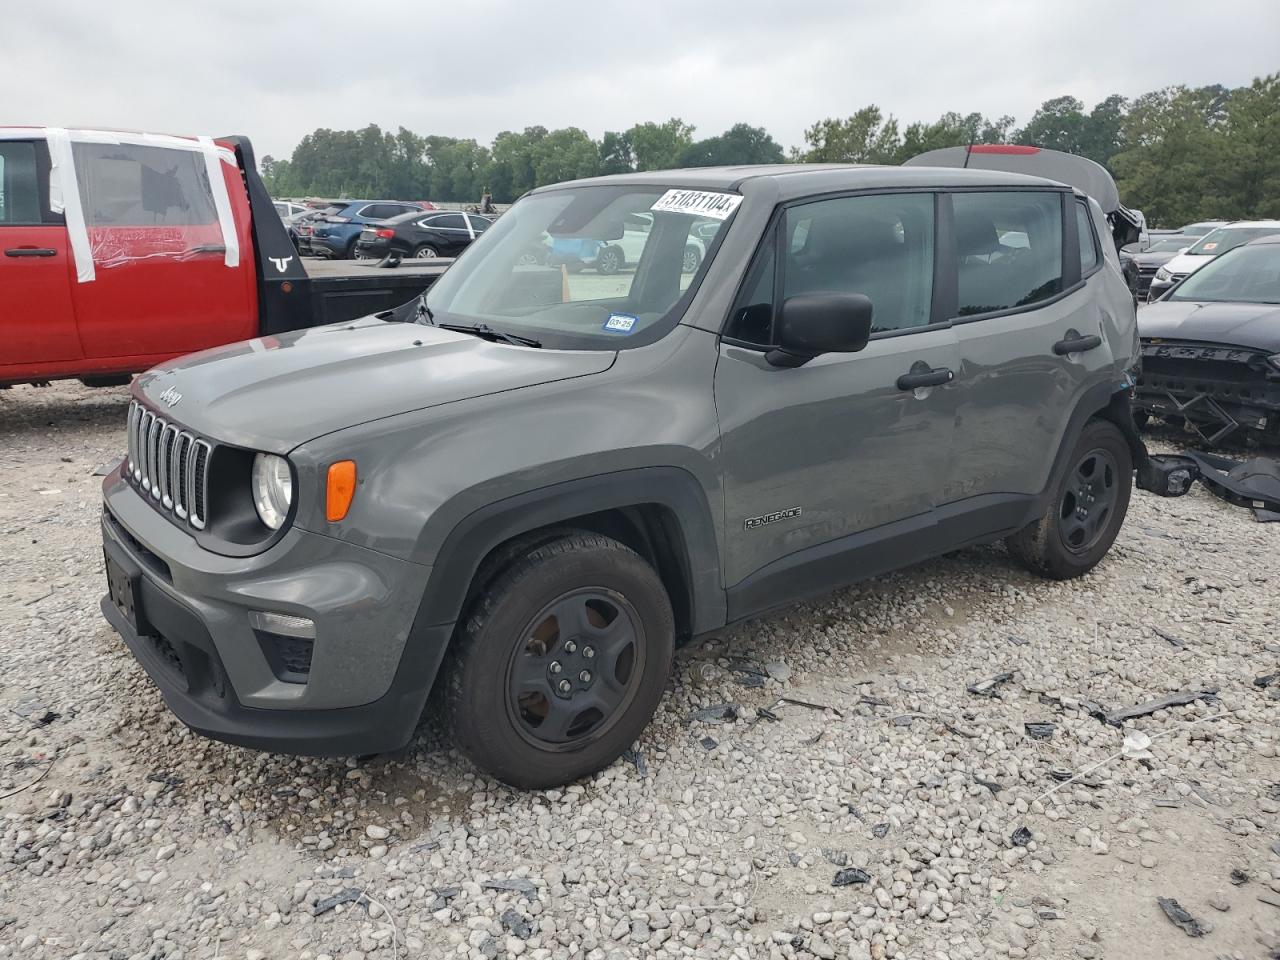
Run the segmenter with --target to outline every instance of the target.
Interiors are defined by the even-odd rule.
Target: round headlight
[[[263,523],[272,530],[279,529],[287,516],[292,498],[292,479],[288,462],[284,458],[271,454],[259,453],[255,455],[252,472],[252,494],[257,513]]]

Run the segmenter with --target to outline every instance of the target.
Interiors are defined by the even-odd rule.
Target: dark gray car
[[[1273,235],[1235,248],[1209,262],[1141,312],[1139,324],[1144,362],[1135,409],[1141,423],[1153,416],[1194,429],[1209,444],[1245,437],[1272,444],[1280,443],[1280,236]]]
[[[1138,358],[1134,307],[1100,206],[1064,184],[1001,171],[782,165],[644,173],[563,184],[531,192],[470,247],[421,300],[389,313],[194,355],[159,367],[135,381],[127,460],[104,480],[103,533],[110,590],[102,608],[184,722],[210,737],[267,749],[329,755],[388,751],[407,742],[434,686],[460,743],[480,767],[515,785],[562,784],[608,764],[636,739],[660,701],[676,644],[801,598],[967,546],[1005,538],[1012,553],[1048,577],[1078,577],[1105,556],[1124,519],[1140,444],[1132,428],[1127,393]],[[545,237],[617,240],[629,215],[653,218],[634,270],[606,276],[528,261],[527,250]],[[690,236],[707,245],[695,272],[683,270]]]

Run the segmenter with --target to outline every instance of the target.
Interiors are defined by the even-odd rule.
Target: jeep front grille
[[[186,431],[133,401],[128,410],[128,450],[125,474],[141,492],[161,509],[197,529],[203,529],[207,522],[207,476],[212,448],[210,443]]]

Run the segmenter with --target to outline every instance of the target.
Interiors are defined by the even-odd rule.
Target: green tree
[[[635,162],[635,169],[641,171],[672,168],[678,165],[679,157],[692,142],[694,127],[677,118],[672,118],[662,123],[647,122],[633,126],[626,133]]]
[[[807,146],[805,150],[793,150],[793,159],[808,162],[886,163],[895,160],[900,145],[897,120],[891,115],[885,120],[879,106],[871,105],[861,109],[846,119],[825,118],[806,130],[804,136]]]
[[[599,173],[604,174],[617,174],[631,172],[635,169],[635,159],[628,131],[620,133],[609,131],[604,134],[599,146]]]
[[[784,154],[781,147],[764,128],[751,126],[745,123],[738,123],[720,135],[692,143],[683,150],[678,159],[678,165],[684,167],[773,163],[784,163]]]

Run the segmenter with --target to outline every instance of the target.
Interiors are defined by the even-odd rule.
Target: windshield
[[[1159,240],[1154,242],[1142,252],[1150,253],[1173,252],[1179,251],[1189,245],[1188,238],[1180,237],[1175,239],[1169,239]]]
[[[1168,295],[1168,300],[1189,301],[1271,303],[1280,303],[1280,243],[1269,243],[1238,248],[1229,255],[1217,258],[1187,278]]]
[[[1257,238],[1280,233],[1280,227],[1224,227],[1215,229],[1191,246],[1187,252],[1194,255],[1202,255],[1217,256]]]
[[[1207,234],[1212,230],[1216,228],[1217,224],[1207,223],[1194,223],[1181,228],[1180,233],[1187,236],[1201,237]]]
[[[475,326],[483,323],[498,332],[535,339],[548,347],[570,349],[614,349],[651,342],[673,327],[708,263],[714,243],[742,198],[736,194],[635,185],[613,186],[598,185],[536,193],[522,199],[480,236],[459,260],[428,290],[424,300],[436,324]]]

